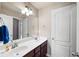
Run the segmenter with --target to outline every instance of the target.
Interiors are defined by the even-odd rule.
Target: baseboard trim
[[[47,53],[46,55],[47,57],[51,57],[51,55]]]

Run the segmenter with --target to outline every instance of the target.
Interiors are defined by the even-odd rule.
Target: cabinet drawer
[[[46,57],[47,51],[47,43],[45,41],[45,44],[44,42],[42,46],[41,44],[41,49],[40,53],[41,57]]]
[[[35,56],[36,57],[40,57],[40,51],[36,53]]]
[[[44,46],[44,52],[43,50],[44,54],[47,54],[47,45]]]
[[[34,50],[32,50],[32,51],[22,57],[34,57]]]
[[[35,48],[35,53],[38,53],[36,52],[40,51],[40,46],[39,46]]]

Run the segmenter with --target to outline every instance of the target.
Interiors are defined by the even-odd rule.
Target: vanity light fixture
[[[32,9],[27,6],[26,5],[24,10],[22,10],[22,14],[24,14],[28,16],[33,15],[33,13]]]

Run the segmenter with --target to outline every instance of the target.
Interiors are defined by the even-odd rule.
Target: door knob
[[[54,40],[54,38],[51,39]]]

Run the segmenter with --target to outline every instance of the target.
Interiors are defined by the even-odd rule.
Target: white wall
[[[50,26],[50,18],[51,20],[50,15],[50,9],[44,8],[46,9],[43,9],[39,10],[39,35],[42,36],[48,37],[49,36]]]
[[[30,17],[28,18],[29,22],[28,20],[29,24],[29,35],[34,37],[37,36],[38,36],[39,32],[38,33],[39,29],[38,26],[39,28],[39,22],[38,17]]]

